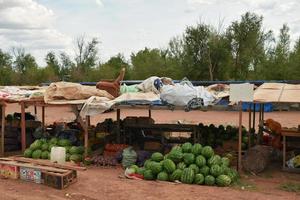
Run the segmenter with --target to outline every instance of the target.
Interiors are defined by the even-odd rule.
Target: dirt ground
[[[283,191],[278,188],[280,184],[288,182],[295,182],[300,184],[300,174],[292,174],[280,172],[279,166],[274,169],[270,169],[260,176],[244,175],[239,185],[232,187],[225,188],[177,184],[165,182],[145,181],[131,180],[122,178],[123,170],[119,168],[110,169],[91,167],[86,171],[78,172],[78,182],[63,190],[58,190],[50,188],[46,186],[17,180],[0,179],[0,188],[1,200],[31,200],[52,199],[63,200],[67,199],[78,200],[83,200],[138,199],[143,199],[147,200],[158,199],[178,199],[182,200],[197,199],[206,199],[210,200],[217,199],[240,199],[271,200],[288,199],[293,200],[300,199],[300,193],[287,192]],[[153,111],[152,116],[158,122],[172,123],[179,120],[192,123],[237,124],[238,120],[238,112],[200,112],[194,111],[190,112],[176,111]],[[290,127],[297,126],[300,122],[300,112],[273,112],[266,114],[265,118],[272,118],[279,121],[283,126]],[[69,108],[58,108],[46,108],[46,122],[51,123],[55,121],[66,121],[74,119],[75,116],[71,113]],[[149,111],[142,111],[124,110],[121,114],[122,118],[126,116],[146,116]],[[91,119],[94,124],[102,121],[106,118],[115,118],[115,111],[94,117]],[[18,109],[15,104],[8,106],[8,114]],[[248,115],[244,113],[243,123],[247,128],[248,124]],[[32,107],[27,110],[32,112]],[[37,115],[40,116],[40,110]]]

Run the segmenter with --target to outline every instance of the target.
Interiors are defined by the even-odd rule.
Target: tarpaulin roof
[[[282,103],[300,103],[300,85],[280,83],[264,83],[264,84],[257,88],[254,93],[254,102],[263,102]]]

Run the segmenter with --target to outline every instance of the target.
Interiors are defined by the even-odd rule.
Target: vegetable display
[[[143,176],[144,180],[149,180],[172,181],[170,182],[179,181],[186,184],[207,185],[211,186],[216,185],[222,187],[228,186],[237,180],[239,176],[238,172],[234,169],[229,167],[230,165],[230,160],[229,158],[216,155],[212,147],[208,146],[203,146],[200,144],[185,143],[184,145],[173,147],[169,153],[165,155],[157,152],[153,153],[150,159],[146,160],[143,167],[137,168],[136,165],[129,167],[138,174]]]

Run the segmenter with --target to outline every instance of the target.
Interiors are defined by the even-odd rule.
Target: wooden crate
[[[51,172],[43,172],[42,175],[43,184],[57,189],[63,189],[76,182],[77,180],[77,171],[73,170],[69,170],[69,171],[65,173]]]
[[[41,170],[25,167],[20,167],[20,179],[22,180],[36,183],[41,184],[42,182],[41,174],[42,174]]]

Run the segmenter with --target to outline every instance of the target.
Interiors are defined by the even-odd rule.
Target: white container
[[[51,162],[55,162],[60,163],[60,164],[65,163],[66,157],[66,149],[63,147],[52,147],[51,149],[50,158]]]

